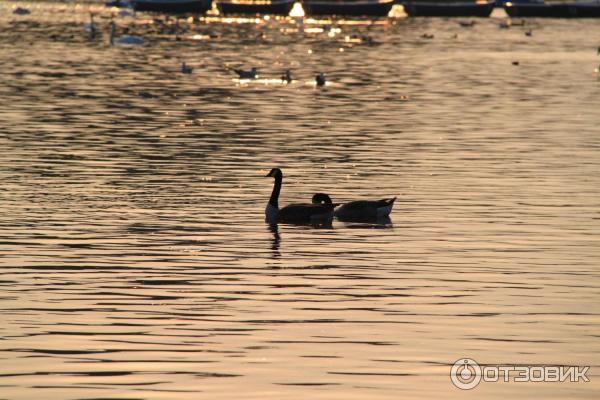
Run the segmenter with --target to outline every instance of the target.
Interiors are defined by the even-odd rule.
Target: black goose
[[[372,201],[373,200],[364,200],[354,201],[342,204],[335,212],[334,214],[339,220],[346,221],[356,221],[375,220],[379,218],[387,218],[392,210],[396,197],[390,198]],[[312,199],[313,204],[332,204],[331,198],[327,194],[321,193],[316,193]]]
[[[317,223],[330,221],[333,217],[334,208],[339,204],[334,204],[330,202],[326,204],[313,204],[309,203],[303,204],[291,204],[279,209],[278,200],[281,189],[283,176],[282,171],[278,168],[274,168],[265,176],[274,178],[275,182],[271,196],[265,210],[266,220],[271,223],[275,222],[294,223]]]

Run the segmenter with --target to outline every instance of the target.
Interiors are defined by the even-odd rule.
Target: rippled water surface
[[[0,2],[0,399],[175,399],[224,398],[321,399],[478,398],[597,398],[600,387],[600,124],[598,75],[600,24],[593,20],[528,20],[525,25],[500,30],[501,10],[465,29],[454,19],[406,19],[298,23],[292,20],[170,19],[160,15],[115,16],[118,37],[128,33],[146,38],[144,46],[107,46],[111,10],[98,5]],[[337,201],[398,196],[389,224],[334,223],[330,228],[264,224],[264,210],[273,182],[263,176],[275,165],[284,169],[283,203],[307,201],[315,191],[326,191]],[[547,364],[592,366],[589,383],[484,383],[469,393],[452,387],[449,366],[464,356],[485,364]],[[228,68],[258,66],[259,80],[239,82]],[[99,32],[94,39],[83,29],[91,6]],[[319,70],[327,74],[328,86],[316,89],[312,80]],[[283,86],[278,78],[287,67],[293,71],[293,84]],[[18,17],[10,12],[17,5],[28,7],[32,14]],[[195,68],[190,76],[179,72],[181,60]]]

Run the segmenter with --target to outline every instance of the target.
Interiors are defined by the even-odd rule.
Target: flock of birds
[[[258,75],[258,70],[255,66],[248,70],[234,68],[230,69],[232,70],[238,75],[239,79],[246,79],[248,80],[257,79]],[[280,78],[282,83],[291,84],[293,81],[291,70],[287,69],[283,73]],[[316,75],[315,80],[316,86],[324,86],[326,83],[326,78],[324,73],[321,72]],[[191,74],[193,71],[193,67],[189,66],[186,62],[182,62],[180,71],[184,74]]]
[[[279,197],[281,190],[283,178],[283,172],[278,168],[274,168],[265,176],[274,178],[274,186],[265,210],[266,222],[271,223],[316,224],[330,223],[334,217],[342,221],[359,222],[371,222],[384,221],[388,219],[393,207],[396,197],[377,200],[361,200],[344,203],[333,203],[329,195],[322,193],[317,193],[313,195],[311,203],[303,203],[291,204],[279,209]]]

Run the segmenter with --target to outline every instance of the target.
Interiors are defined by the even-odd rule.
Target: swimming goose
[[[186,74],[191,74],[193,71],[193,67],[188,66],[185,62],[182,62],[181,67],[181,73]]]
[[[315,80],[317,86],[324,86],[326,82],[325,74],[321,72],[316,76]]]
[[[248,71],[240,69],[233,69],[238,75],[240,79],[256,79],[257,77],[257,68],[252,66],[251,70]]]
[[[371,220],[388,217],[392,210],[396,197],[390,198],[372,201],[373,200],[364,200],[354,201],[342,204],[335,212],[334,216],[343,221],[358,221]],[[331,198],[327,194],[321,193],[316,193],[312,199],[313,204],[332,204]]]
[[[281,189],[283,176],[282,171],[278,168],[274,168],[265,176],[274,178],[275,182],[271,196],[265,210],[266,220],[270,223],[276,222],[293,223],[317,223],[330,221],[333,217],[334,208],[339,204],[328,203],[324,204],[314,204],[310,203],[300,204],[291,204],[279,209],[278,200]]]
[[[20,7],[17,7],[13,10],[13,14],[18,15],[26,15],[30,14],[30,11],[28,9]]]
[[[286,83],[288,84],[292,83],[291,71],[288,68],[283,75],[281,77],[282,83]]]

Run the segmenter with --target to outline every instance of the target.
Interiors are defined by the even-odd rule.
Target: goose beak
[[[271,171],[264,177],[271,177],[272,175],[271,176]]]

